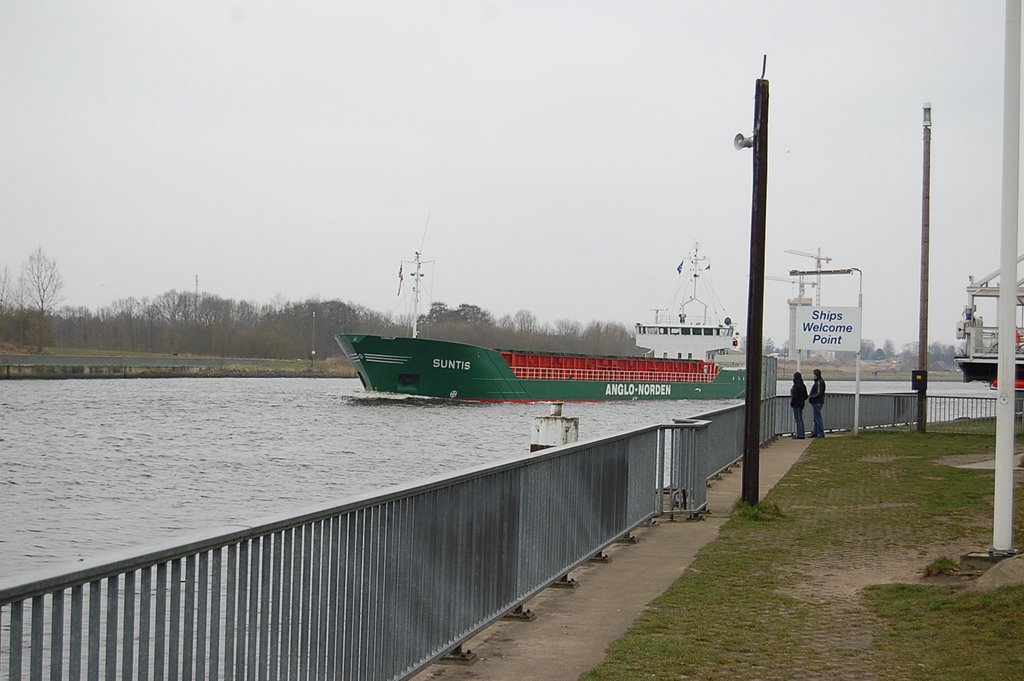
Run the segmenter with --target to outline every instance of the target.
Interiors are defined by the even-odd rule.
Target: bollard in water
[[[533,433],[530,451],[533,452],[550,447],[576,442],[578,438],[579,428],[579,417],[562,417],[562,402],[550,402],[550,415],[534,417]]]

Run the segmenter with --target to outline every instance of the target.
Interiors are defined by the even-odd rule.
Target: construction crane
[[[797,278],[785,276],[779,276],[765,275],[764,279],[799,285],[798,286],[798,297],[803,299],[804,295],[805,286],[815,286],[814,282],[805,283],[802,276],[797,277]]]
[[[804,275],[800,275],[795,279],[792,277],[787,277],[767,276],[766,274],[765,279],[786,282],[793,284],[797,284],[797,298],[789,300],[789,304],[802,305],[810,305],[812,301],[806,296],[806,287],[818,288],[820,282],[809,282],[805,281]],[[820,295],[817,302],[820,306]]]
[[[823,269],[821,265],[831,262],[832,258],[822,254],[820,246],[815,253],[788,249],[784,250],[787,253],[815,259],[815,269],[819,270]],[[820,275],[817,275],[815,282],[809,285],[816,287],[815,305],[819,307],[821,303],[820,298],[821,292],[820,281]],[[799,282],[799,297],[802,301],[804,297],[804,285],[803,276],[801,276]]]

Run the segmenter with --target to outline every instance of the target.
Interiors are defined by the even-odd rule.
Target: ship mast
[[[418,338],[418,321],[419,299],[420,293],[418,284],[421,276],[421,255],[419,251],[416,251],[414,261],[415,267],[413,283],[413,307],[412,330],[412,338]]]
[[[414,260],[415,268],[413,283],[413,310],[412,333],[412,338],[418,338],[418,326],[419,304],[420,288],[419,284],[422,276],[421,271],[421,266],[424,262],[421,258],[421,254],[425,241],[427,228],[429,227],[430,217],[429,212],[421,241],[421,245],[420,249],[416,251]]]
[[[421,266],[426,262],[433,262],[422,260],[420,251],[416,251],[414,259],[412,262],[415,266],[412,289],[413,295],[412,338],[418,338],[418,322],[419,310],[420,288],[419,282],[424,275],[421,271]]]
[[[696,303],[702,307],[703,315],[700,323],[707,324],[708,320],[708,303],[698,298],[699,288],[699,281],[702,271],[710,268],[710,264],[702,266],[703,264],[709,262],[709,257],[699,255],[699,243],[694,242],[693,253],[689,259],[690,263],[690,273],[691,281],[690,288],[688,292],[689,297],[680,305],[680,322],[684,322],[686,315],[686,307],[691,303]]]

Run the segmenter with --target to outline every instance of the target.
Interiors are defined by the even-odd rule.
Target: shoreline
[[[0,380],[37,380],[135,378],[354,378],[356,374],[352,367],[335,360],[285,360],[168,356],[124,356],[0,354]]]
[[[357,378],[356,371],[352,367],[335,360],[322,360],[311,363],[307,360],[285,360],[167,356],[163,357],[151,356],[125,357],[74,355],[0,355],[0,380],[41,380],[107,378],[181,378],[185,377],[222,378]],[[853,381],[856,377],[855,367],[827,363],[803,362],[800,368],[806,379],[814,368],[821,368],[826,381]],[[861,382],[889,381],[910,383],[912,370],[898,369],[866,369],[862,367]],[[929,383],[963,383],[959,371],[930,371]],[[788,381],[796,370],[795,362],[779,360],[776,374],[780,382]]]
[[[836,364],[826,361],[802,360],[800,370],[806,382],[810,376],[813,369],[817,368],[821,369],[825,380],[852,381],[856,379],[856,365]],[[914,369],[892,368],[878,369],[861,365],[861,381],[906,381],[909,387]],[[929,370],[928,375],[929,382],[963,382],[962,374],[957,370]],[[782,381],[791,379],[793,373],[797,370],[795,361],[779,359],[777,369],[778,379]]]

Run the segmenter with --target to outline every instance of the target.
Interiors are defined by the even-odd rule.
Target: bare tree
[[[0,315],[7,313],[14,305],[14,293],[8,267],[4,265],[0,270]]]
[[[21,292],[27,305],[44,317],[53,311],[62,300],[63,280],[55,261],[47,257],[40,246],[30,255],[28,260],[22,267],[20,282]]]
[[[559,336],[576,339],[582,334],[582,325],[577,321],[569,319],[559,319],[554,322],[554,328],[553,333]]]
[[[528,334],[537,333],[541,330],[536,317],[532,312],[525,310],[520,310],[513,314],[513,320],[515,328],[518,332]]]

